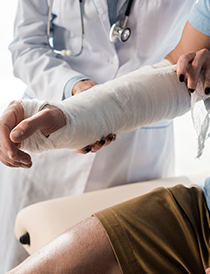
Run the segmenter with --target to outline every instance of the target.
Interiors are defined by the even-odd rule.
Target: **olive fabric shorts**
[[[194,186],[188,188],[180,185],[170,188],[159,188],[147,194],[120,204],[101,211],[93,215],[98,218],[105,230],[122,272],[126,274],[136,273],[159,274],[178,274],[183,273],[198,274],[205,273],[205,269],[210,267],[210,220],[208,211],[203,193],[200,187]]]

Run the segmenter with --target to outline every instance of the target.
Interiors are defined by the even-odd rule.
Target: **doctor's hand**
[[[89,80],[84,80],[77,82],[74,86],[72,90],[72,94],[75,95],[82,92],[87,90],[96,85],[98,84],[95,81],[91,80],[87,79]]]
[[[87,146],[81,149],[75,149],[75,150],[77,153],[86,154],[90,152],[94,153],[98,151],[103,147],[110,145],[112,142],[116,140],[116,135],[114,134],[109,134],[109,135],[103,138],[99,141],[98,141],[93,144]]]
[[[40,111],[35,115],[27,119],[24,119],[24,111],[21,102],[17,101],[14,101],[7,107],[2,116],[0,120],[0,161],[7,166],[12,167],[17,167],[30,168],[32,165],[31,156],[20,149],[21,142],[33,134],[36,130],[41,130],[46,137],[57,130],[64,126],[66,122],[63,112],[59,109],[53,106],[47,105]]]
[[[187,83],[188,90],[192,93],[194,92],[199,81],[201,74],[201,72],[204,72],[204,79],[202,79],[204,92],[206,95],[210,95],[210,51],[207,49],[203,49],[196,52],[192,52],[187,54],[181,55],[179,59],[178,60],[176,68],[177,74],[178,77],[180,82],[182,82],[186,81]]]

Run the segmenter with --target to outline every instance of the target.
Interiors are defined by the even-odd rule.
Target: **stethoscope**
[[[71,56],[75,57],[79,56],[83,52],[84,44],[84,30],[83,13],[82,4],[83,0],[79,0],[80,10],[81,29],[81,45],[80,50],[78,53],[74,53],[73,51],[69,49],[65,49],[61,50],[55,49],[53,41],[53,37],[51,35],[51,18],[52,12],[53,0],[50,0],[49,5],[48,17],[47,26],[47,38],[49,47],[50,47],[55,54],[63,56]]]
[[[127,27],[126,27],[130,13],[131,8],[132,6],[133,0],[129,0],[128,3],[125,13],[125,17],[124,21],[118,21],[114,24],[112,26],[110,30],[109,37],[110,41],[115,43],[119,41],[124,42],[125,42],[130,38],[131,34],[131,29]]]
[[[81,30],[81,45],[80,50],[78,53],[74,53],[72,50],[68,49],[59,50],[54,47],[53,38],[53,36],[51,36],[52,31],[51,30],[51,21],[52,11],[53,1],[55,0],[49,0],[49,7],[47,25],[47,38],[49,47],[50,47],[55,54],[63,56],[70,56],[75,57],[79,56],[83,52],[84,44],[84,31],[83,12],[83,8],[82,6],[83,0],[79,0],[80,10]],[[110,30],[109,37],[111,42],[115,43],[119,41],[124,42],[125,42],[129,39],[131,35],[131,31],[130,28],[126,27],[130,13],[131,8],[132,6],[133,0],[129,0],[128,3],[125,13],[125,19],[122,21],[120,20],[113,24]]]

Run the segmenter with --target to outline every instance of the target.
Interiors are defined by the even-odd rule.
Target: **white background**
[[[9,44],[12,40],[13,32],[13,24],[14,20],[17,1],[15,0],[1,0],[0,30],[0,38],[1,36],[0,46],[0,104],[5,106],[12,100],[20,98],[25,88],[24,84],[13,76],[12,67],[12,63],[10,53],[7,48]],[[201,159],[195,159],[196,155],[196,137],[195,132],[193,128],[191,120],[190,113],[180,118],[175,118],[175,138],[176,160],[176,175],[191,175],[200,174],[202,179],[208,174],[210,163],[210,149],[208,144]],[[206,143],[210,143],[210,139],[209,141]]]
[[[0,92],[0,104],[10,102],[10,101],[21,97],[25,86],[21,81],[13,77],[12,64],[10,52],[8,50],[8,44],[12,41],[13,33],[13,25],[17,3],[17,0],[1,0],[1,4],[0,27],[0,80],[0,86],[1,84]]]

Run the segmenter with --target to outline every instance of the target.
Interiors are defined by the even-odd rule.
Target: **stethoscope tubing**
[[[47,28],[47,38],[48,44],[52,51],[56,54],[64,56],[70,56],[75,57],[79,56],[83,52],[84,46],[84,35],[85,33],[84,28],[83,11],[83,0],[79,0],[80,10],[81,29],[81,44],[80,51],[77,53],[72,52],[72,50],[65,49],[61,50],[58,50],[53,47],[49,41],[50,41],[50,20],[52,12],[53,0],[50,0],[48,13]]]
[[[63,56],[69,56],[76,57],[81,55],[83,51],[84,47],[84,41],[85,33],[84,29],[83,10],[83,0],[79,0],[80,10],[81,31],[81,45],[80,50],[78,53],[74,53],[72,50],[68,49],[58,50],[54,48],[53,42],[53,38],[51,39],[50,27],[52,10],[53,2],[55,0],[49,0],[48,20],[47,21],[47,38],[48,44],[51,50],[56,54]],[[125,18],[121,28],[122,30],[126,27],[129,15],[130,15],[131,8],[133,3],[133,0],[129,0],[125,13]],[[118,26],[117,21],[117,23],[113,25],[111,29],[113,37],[115,36],[115,26]],[[117,41],[115,37],[114,39],[111,40],[112,42]],[[127,29],[130,31],[130,30],[128,27]],[[124,40],[127,41],[127,40],[128,39]],[[52,45],[51,43],[52,41]]]

